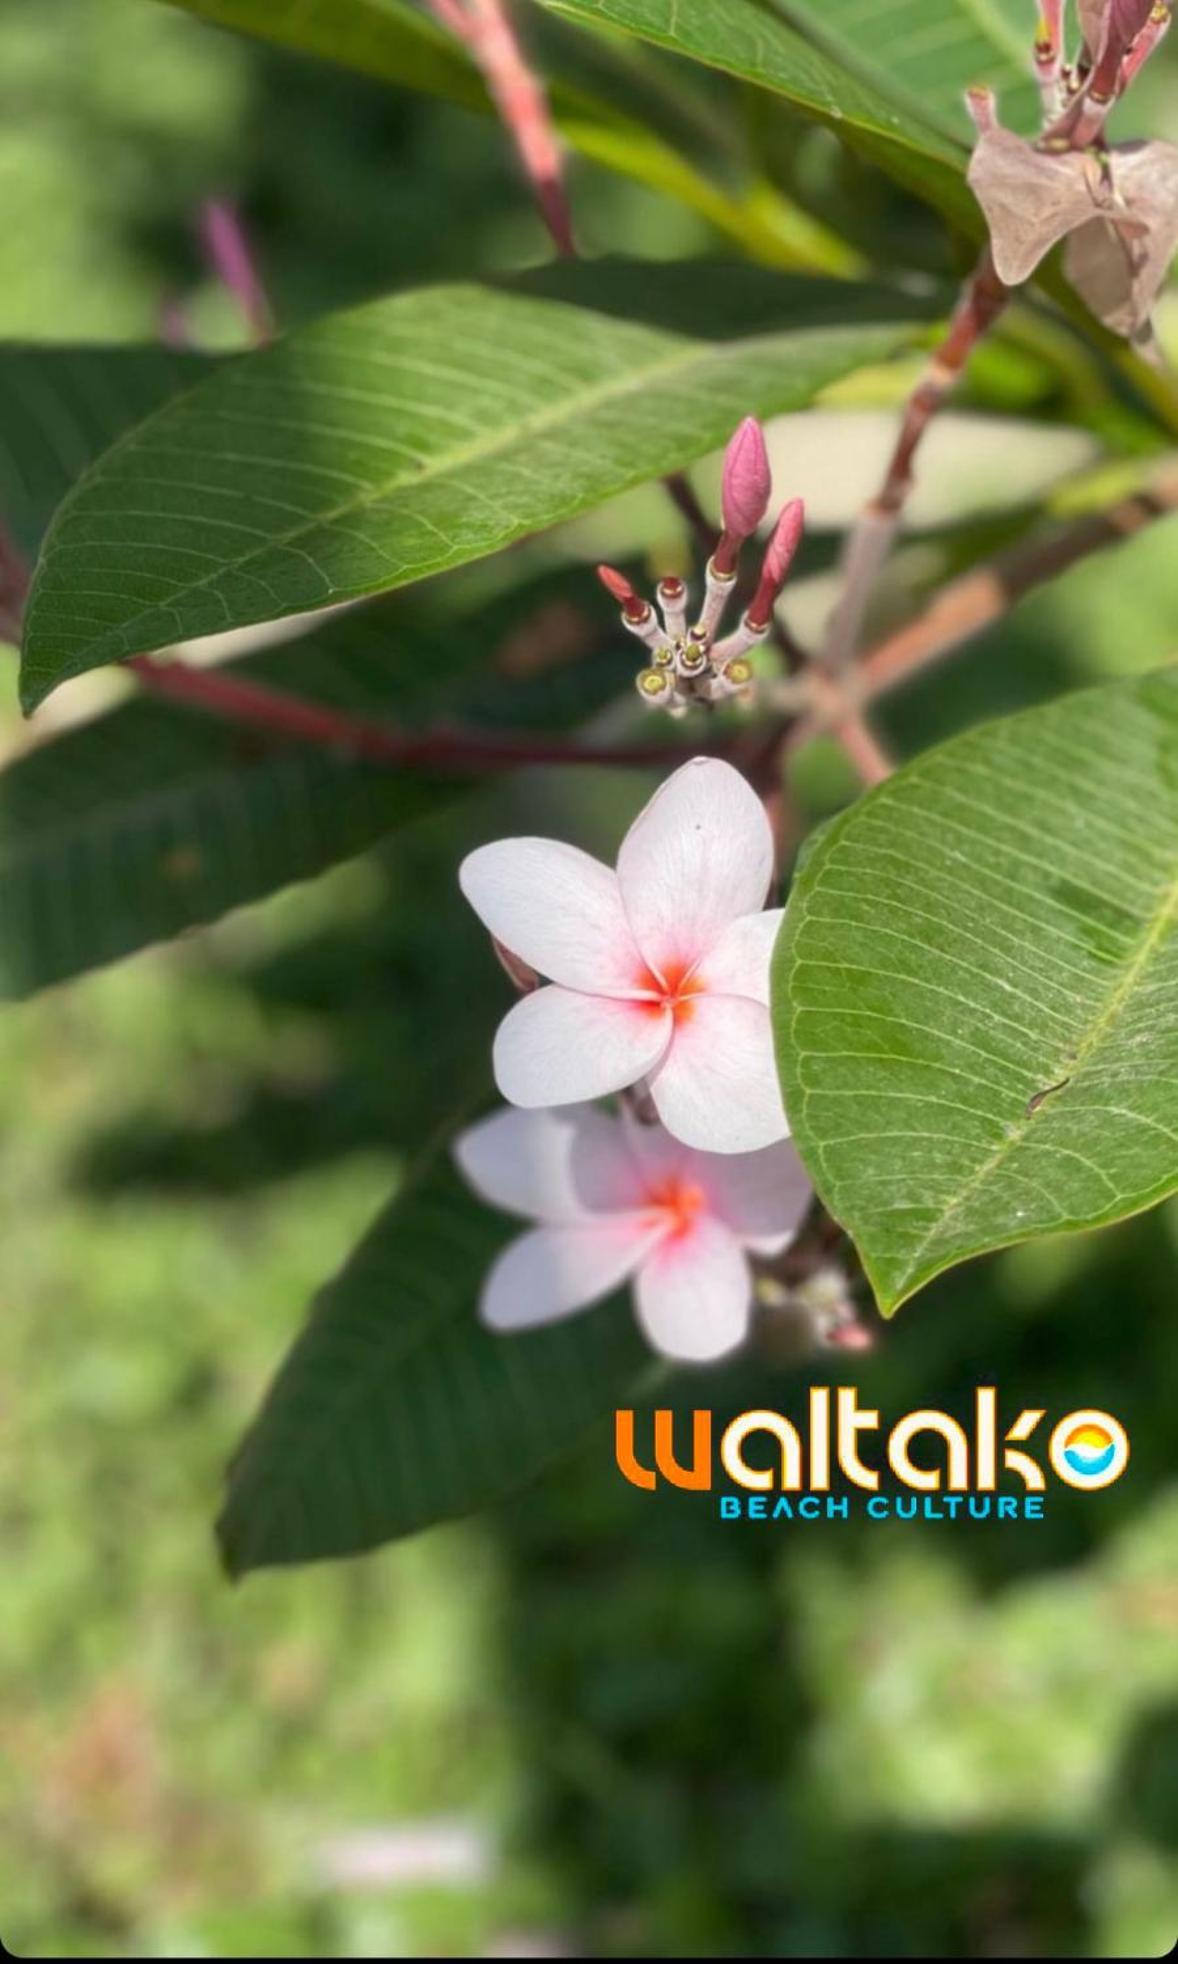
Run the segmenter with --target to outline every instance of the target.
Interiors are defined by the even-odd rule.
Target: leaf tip
[[[49,693],[52,685],[35,670],[30,670],[26,663],[22,662],[18,680],[18,701],[22,715],[27,719],[40,707]]]
[[[236,1530],[231,1503],[227,1501],[215,1520],[213,1532],[220,1567],[225,1578],[233,1585],[240,1584],[255,1565],[248,1557],[241,1537]]]

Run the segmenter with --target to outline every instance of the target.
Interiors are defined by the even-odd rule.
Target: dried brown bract
[[[1004,285],[1017,286],[1029,278],[1054,246],[1066,240],[1064,275],[1094,313],[1110,330],[1144,345],[1152,339],[1150,316],[1178,244],[1178,150],[1158,140],[1107,146],[1102,137],[1107,114],[1163,39],[1172,18],[1168,0],[1076,0],[1081,40],[1072,62],[1067,59],[1063,0],[1044,7],[1032,55],[1044,105],[1044,128],[1032,142],[1001,126],[990,91],[973,89],[966,99],[979,134],[967,177],[987,220],[993,266]]]
[[[1098,318],[1114,332],[1135,340],[1148,332],[1152,311],[1178,245],[1178,148],[1156,141],[1120,146],[1109,154],[1108,165],[1114,191],[1114,204],[1108,215],[1092,219],[1069,236],[1064,263],[1065,276]]]

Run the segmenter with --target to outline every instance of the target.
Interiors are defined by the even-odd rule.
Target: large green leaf
[[[602,316],[580,307],[471,286],[434,288],[379,301],[326,319],[261,352],[242,357],[132,431],[90,470],[63,505],[42,550],[27,615],[21,698],[30,709],[66,677],[164,644],[392,588],[482,556],[719,446],[741,415],[800,407],[837,376],[897,349],[912,331],[896,318],[831,324],[831,290],[800,281],[782,294],[793,315],[783,330],[715,343]]]
[[[355,1553],[484,1506],[522,1485],[631,1393],[647,1359],[629,1308],[619,1302],[539,1331],[504,1338],[482,1330],[475,1313],[480,1279],[514,1227],[475,1204],[447,1165],[436,1165],[385,1210],[340,1274],[324,1291],[232,1464],[226,1503],[217,1528],[229,1572]]]
[[[779,1065],[795,1140],[824,1202],[852,1234],[885,1313],[939,1272],[969,1256],[1042,1234],[1108,1223],[1144,1208],[1178,1188],[1178,668],[1084,692],[972,731],[918,758],[832,825],[800,870],[774,959],[773,1000]]]
[[[665,73],[650,77],[628,48],[598,48],[560,28],[554,48],[551,33],[541,36],[540,65],[546,77],[554,122],[568,145],[590,160],[678,200],[767,262],[838,273],[852,270],[856,258],[838,239],[764,184],[749,184],[728,127],[679,83],[672,88]],[[411,0],[167,0],[204,19],[311,56],[332,60],[382,81],[428,93],[472,110],[494,113],[483,82],[459,43]]]
[[[981,242],[985,231],[979,207],[964,180],[969,144],[949,133],[945,111],[960,79],[977,80],[983,72],[1002,86],[1004,118],[1016,127],[1033,128],[1036,113],[1028,83],[1016,80],[1011,0],[839,0],[676,0],[540,0],[550,11],[582,24],[617,29],[770,91],[833,131],[852,149],[937,209],[966,237]],[[1172,381],[1097,324],[1049,261],[1036,278],[1043,290],[1110,354],[1167,431],[1178,430],[1178,408]],[[802,37],[784,16],[799,18],[824,46]],[[980,73],[967,73],[975,45]],[[955,126],[970,135],[968,120]]]
[[[777,9],[849,68],[870,78],[880,90],[903,102],[924,120],[940,122],[948,132],[972,142],[973,128],[964,107],[965,90],[974,85],[987,85],[1000,95],[1004,122],[1030,131],[1038,127],[1039,103],[1031,59],[1035,12],[1028,0],[939,0],[935,7],[926,0],[770,0]]]
[[[36,747],[0,774],[0,997],[17,997],[175,934],[332,865],[455,795],[463,780],[363,764],[344,752],[275,739],[200,711],[142,697]],[[494,652],[513,632],[570,606],[572,582],[564,577],[530,582],[468,620],[398,599],[327,622],[307,637],[230,664],[227,671],[378,722],[394,708],[398,724],[463,723],[546,727],[580,722],[625,684],[632,662],[610,639],[572,664],[517,681],[493,669]]]
[[[0,344],[0,511],[5,527],[25,551],[35,552],[53,510],[83,471],[127,429],[215,368],[216,358],[177,353],[156,346],[48,345]]]
[[[220,26],[346,66],[379,79],[444,97],[473,109],[486,104],[486,96],[479,77],[456,40],[410,0],[165,0],[168,4]]]
[[[878,78],[851,68],[802,35],[762,0],[605,0],[541,0],[553,12],[588,25],[621,29],[666,49],[776,93],[802,113],[831,127],[844,141],[907,188],[926,198],[972,235],[981,236],[980,211],[963,181],[968,149],[941,127],[935,103],[927,113],[911,102],[908,90],[880,72]],[[886,46],[889,32],[887,16],[893,0],[876,0],[877,31],[864,30],[861,45]],[[927,9],[940,20],[946,8]]]

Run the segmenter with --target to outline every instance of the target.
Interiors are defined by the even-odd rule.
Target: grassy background
[[[620,1485],[604,1438],[511,1508],[358,1563],[225,1585],[209,1536],[222,1466],[311,1295],[386,1196],[463,1050],[461,998],[439,1016],[437,974],[474,945],[456,906],[421,911],[489,820],[475,803],[302,890],[0,1015],[0,1555],[7,1590],[0,1632],[0,1936],[20,1955],[642,1954],[647,1955],[1156,1955],[1178,1931],[1178,1489],[1174,1482],[1176,1210],[1097,1238],[1029,1247],[942,1282],[905,1310],[861,1375],[874,1404],[961,1403],[981,1375],[1013,1403],[1106,1404],[1131,1426],[1133,1467],[1107,1496],[1052,1495],[1046,1522],[1013,1530],[860,1527],[722,1532],[689,1500],[658,1507]],[[163,298],[181,298],[202,338],[232,340],[236,324],[200,268],[189,221],[200,196],[229,190],[247,205],[284,320],[405,280],[527,262],[543,245],[492,126],[248,48],[141,0],[6,0],[0,15],[0,152],[8,218],[0,237],[0,331],[85,338],[152,334]],[[1146,665],[1173,652],[1173,523],[1068,578],[891,720],[901,745],[1068,682]],[[617,181],[581,171],[578,190],[595,231],[641,253],[702,249],[696,222]],[[558,554],[665,521],[634,500],[558,542]],[[592,831],[589,792],[541,785],[529,792]],[[789,1406],[821,1369],[755,1381],[756,1399]],[[616,833],[640,793],[629,786],[590,800]],[[4,741],[19,742],[12,659],[3,655]],[[1017,366],[994,363],[990,408],[1018,394]],[[755,1380],[732,1373],[715,1396],[748,1403]],[[832,792],[820,758],[801,788],[819,803]],[[820,143],[804,167],[816,184],[836,168]]]

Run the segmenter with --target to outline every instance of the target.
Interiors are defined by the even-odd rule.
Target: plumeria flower
[[[783,1142],[754,1153],[724,1156],[696,1152],[673,1139],[663,1128],[584,1107],[539,1112],[502,1110],[465,1132],[456,1143],[455,1158],[473,1189],[494,1207],[537,1223],[500,1253],[484,1282],[479,1315],[495,1331],[517,1331],[563,1318],[632,1281],[638,1321],[651,1345],[667,1357],[703,1363],[739,1346],[748,1332],[754,1300],[749,1256],[776,1256],[791,1242],[809,1205],[811,1190],[793,1145]]]
[[[696,758],[676,770],[638,815],[621,845],[616,873],[574,846],[539,838],[510,839],[481,847],[465,858],[459,873],[462,890],[498,944],[550,984],[523,996],[500,1025],[494,1045],[495,1081],[509,1103],[531,1108],[593,1100],[645,1081],[658,1116],[672,1136],[702,1151],[744,1154],[789,1135],[775,1067],[768,1008],[769,964],[782,910],[763,910],[773,871],[773,837],[761,803],[741,774],[721,760]]]
[[[790,500],[781,511],[765,553],[757,586],[735,630],[717,639],[726,605],[736,586],[741,548],[755,533],[767,513],[771,494],[770,466],[760,423],[748,416],[736,430],[725,452],[721,492],[723,531],[705,570],[705,590],[697,619],[688,627],[689,593],[683,579],[665,577],[657,587],[658,610],[640,594],[623,574],[608,565],[598,566],[598,577],[620,606],[622,624],[646,647],[651,663],[636,675],[637,690],[645,705],[680,713],[692,703],[714,703],[733,697],[747,699],[755,676],[748,652],[768,637],[774,608],[803,535],[804,507],[799,499]]]

